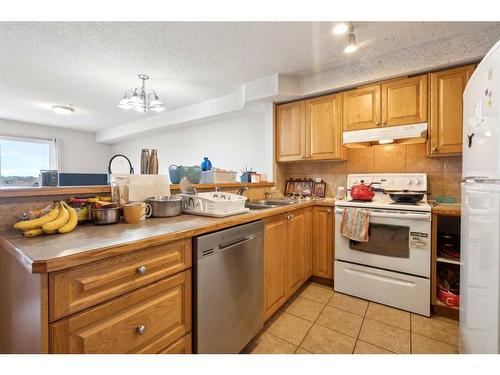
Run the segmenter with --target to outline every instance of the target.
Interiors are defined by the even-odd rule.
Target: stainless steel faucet
[[[243,195],[247,190],[248,192],[248,186],[243,186],[243,187],[239,189],[237,193],[239,195]]]

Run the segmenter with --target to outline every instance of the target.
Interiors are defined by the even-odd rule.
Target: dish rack
[[[204,192],[196,195],[188,194],[178,194],[183,197],[182,205],[182,209],[184,213],[200,215],[204,216],[223,217],[243,213],[249,211],[249,209],[245,207],[246,197],[234,193],[218,192]]]

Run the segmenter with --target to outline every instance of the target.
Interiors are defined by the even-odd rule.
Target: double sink
[[[260,210],[273,208],[297,204],[298,202],[297,200],[285,199],[275,199],[273,200],[261,200],[249,202],[247,202],[245,206],[248,208],[252,210]]]

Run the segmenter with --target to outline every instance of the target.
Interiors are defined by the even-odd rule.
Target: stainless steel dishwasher
[[[263,327],[263,266],[264,226],[261,220],[194,238],[194,350],[198,353],[239,353],[246,345]]]

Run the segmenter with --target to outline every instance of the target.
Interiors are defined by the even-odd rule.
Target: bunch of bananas
[[[24,236],[31,237],[40,235],[44,233],[49,234],[59,233],[64,234],[73,231],[76,227],[78,223],[78,216],[76,210],[63,201],[55,203],[53,208],[41,217],[30,220],[17,222],[13,227],[22,231]]]

